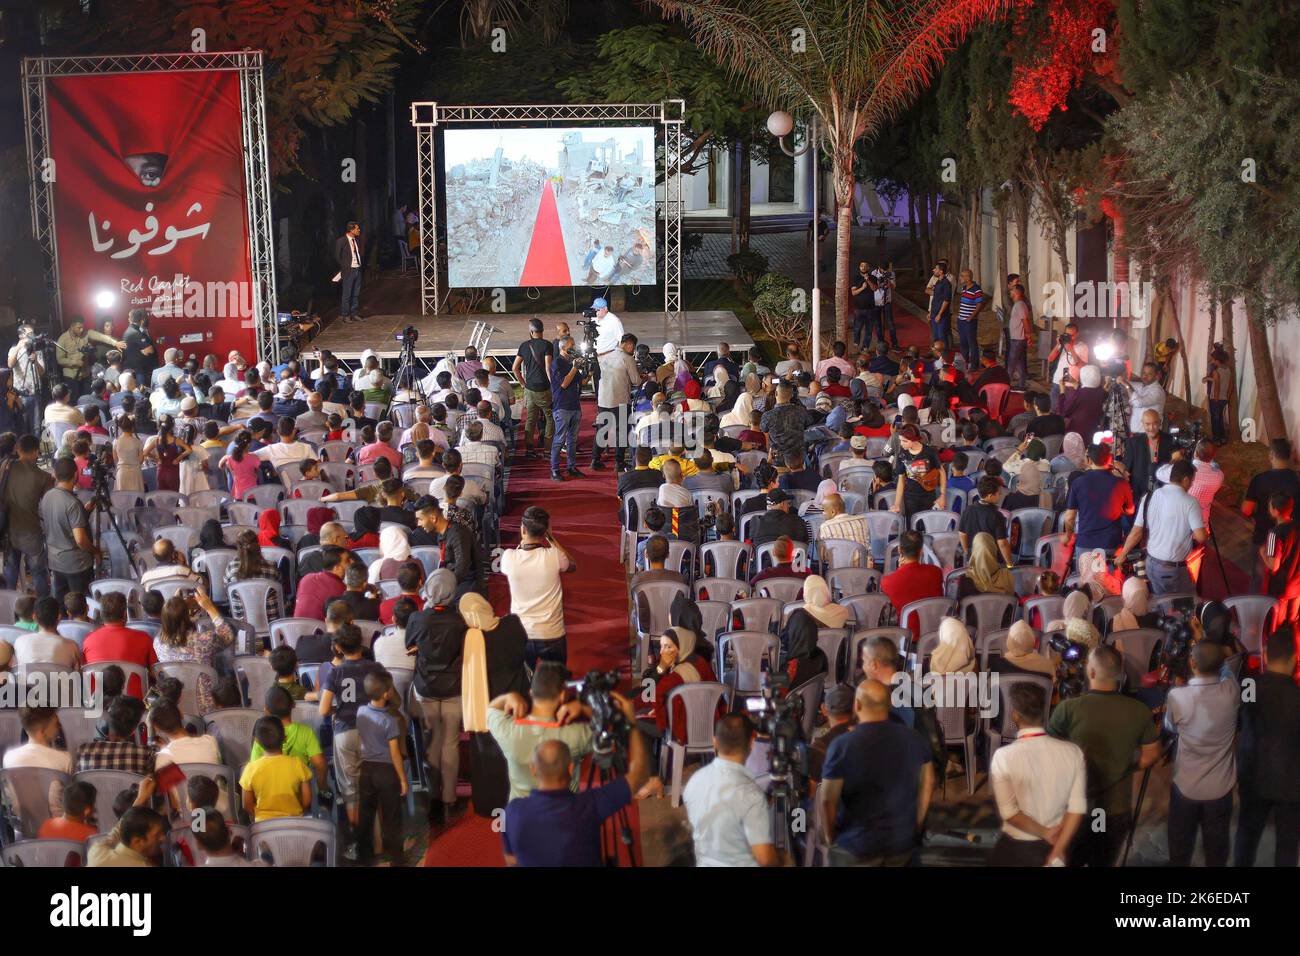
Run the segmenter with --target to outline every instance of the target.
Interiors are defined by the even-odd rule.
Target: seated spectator
[[[767,511],[753,522],[752,539],[756,548],[783,537],[805,544],[808,542],[808,530],[804,521],[792,512],[791,497],[784,491],[778,488],[767,493]]]
[[[71,671],[79,668],[80,654],[75,642],[59,634],[57,628],[62,615],[60,602],[50,595],[36,600],[33,612],[34,619],[37,626],[35,630],[21,635],[14,640],[12,662],[15,667],[40,663],[54,663]]]
[[[227,587],[245,580],[268,580],[282,585],[281,576],[277,566],[265,560],[262,553],[262,546],[258,533],[251,530],[242,531],[236,540],[236,558],[226,565],[223,579]],[[281,605],[281,593],[273,590],[266,595],[266,608],[267,620],[273,621],[283,616]],[[240,597],[231,593],[230,600],[232,616],[243,619],[247,616]],[[262,515],[279,513],[268,510]]]
[[[823,519],[818,530],[818,541],[848,540],[864,546],[868,551],[868,567],[871,562],[871,552],[870,529],[865,516],[846,513],[842,497],[837,493],[825,495],[822,505]]]
[[[201,586],[195,593],[197,608],[193,613],[186,597],[177,595],[169,599],[163,607],[159,633],[154,643],[155,651],[160,662],[193,661],[212,667],[214,654],[233,645],[235,640],[234,631],[217,609]],[[211,679],[206,675],[200,675],[196,690],[201,715],[215,708]],[[208,619],[201,622],[200,613]]]
[[[346,591],[343,579],[347,566],[345,549],[330,546],[321,551],[321,571],[304,575],[298,582],[294,616],[323,619],[326,603],[333,598],[342,597]],[[358,514],[368,509],[361,508]]]
[[[1054,657],[1042,654],[1036,648],[1036,638],[1033,630],[1028,623],[1022,620],[1014,623],[1008,633],[1003,654],[994,659],[993,670],[1003,674],[1039,674],[1049,677],[1055,683],[1057,667]]]
[[[776,563],[772,566],[752,576],[750,581],[751,585],[758,585],[767,580],[775,578],[806,578],[809,574],[808,569],[796,571],[793,567],[795,552],[794,542],[787,536],[782,535],[775,540],[774,544],[773,557]]]
[[[919,531],[905,531],[899,538],[899,564],[898,569],[884,576],[881,582],[881,591],[889,597],[896,617],[909,603],[927,598],[940,597],[944,595],[944,571],[937,566],[921,563],[925,539]],[[914,640],[920,639],[918,618],[913,617],[910,624]]]
[[[313,773],[319,790],[325,790],[328,769],[317,734],[310,724],[293,721],[294,700],[283,684],[267,689],[264,699],[264,711],[267,716],[279,721],[283,727],[284,739],[281,750],[284,755],[298,759]],[[266,753],[261,742],[254,738],[249,761],[260,759]]]
[[[139,699],[121,696],[114,700],[107,713],[107,739],[90,741],[81,745],[77,755],[77,771],[100,770],[115,770],[150,776],[155,771],[156,749],[152,746],[138,744],[136,737],[137,728],[144,715],[144,705]]]
[[[718,680],[711,665],[696,652],[698,637],[696,632],[686,627],[671,627],[661,635],[657,659],[642,677],[654,682],[653,707],[653,730],[645,720],[639,722],[639,726],[654,739],[662,738],[667,732],[669,725],[668,697],[673,689],[684,684]],[[672,715],[676,741],[683,743],[687,741],[685,704],[679,700],[674,703]]]
[[[56,709],[51,707],[26,707],[19,710],[20,721],[27,736],[27,743],[8,747],[3,753],[3,766],[5,770],[28,767],[45,768],[69,774],[73,773],[73,755],[64,750],[56,749],[55,744],[62,730]],[[61,805],[59,800],[51,799],[52,815],[59,815]],[[52,792],[52,797],[58,796]]]
[[[275,686],[282,688],[296,701],[304,700],[306,696],[306,689],[299,683],[297,671],[298,660],[295,648],[285,644],[274,647],[269,656],[269,661],[276,676]]]
[[[653,448],[641,446],[634,451],[634,468],[619,474],[617,492],[620,497],[624,497],[629,491],[645,488],[656,488],[663,483],[664,477],[661,470],[650,467],[650,463],[655,454]]]
[[[390,671],[394,669],[411,669],[414,664],[414,655],[409,652],[405,645],[405,631],[410,615],[420,608],[415,601],[423,599],[419,594],[411,595],[404,594],[396,598],[390,599],[393,603],[388,609],[392,625],[373,640],[372,647],[375,661]]]
[[[195,840],[203,850],[206,858],[203,865],[209,867],[230,867],[237,868],[265,866],[264,860],[251,861],[239,850],[232,845],[231,832],[223,814],[215,808],[207,808],[204,817],[204,827],[194,831]]]
[[[829,663],[817,643],[818,621],[806,606],[797,609],[791,614],[780,634],[784,668],[792,689],[817,676],[827,673]]]
[[[1025,467],[1018,474],[1015,491],[1008,493],[1001,502],[1001,508],[1012,512],[1024,508],[1053,508],[1053,498],[1052,493],[1044,489],[1044,471],[1037,467]]]
[[[157,662],[152,636],[148,632],[127,627],[127,598],[121,592],[107,592],[100,599],[100,616],[104,624],[85,637],[82,648],[85,663],[92,664],[107,661],[130,663],[148,670]],[[142,687],[138,676],[133,675],[127,691],[131,696],[143,699],[146,688]]]
[[[264,753],[244,766],[239,782],[242,791],[245,812],[257,822],[265,820],[300,816],[311,803],[311,774],[300,759],[283,753],[285,730],[280,720],[268,716],[258,719],[254,729],[254,737]]]
[[[88,852],[88,867],[126,868],[155,866],[163,848],[168,829],[166,819],[146,806],[139,805],[152,797],[154,782],[150,776],[142,783],[135,804],[123,813],[107,839],[93,845]]]
[[[931,655],[928,672],[937,674],[974,672],[977,662],[973,644],[966,626],[960,619],[953,617],[943,617],[939,627],[939,645]]]
[[[411,555],[408,532],[402,527],[390,524],[381,528],[379,538],[380,557],[371,563],[368,574],[369,583],[376,584],[382,580],[394,580],[399,568],[409,560]]]
[[[346,604],[351,611],[353,620],[380,620],[380,591],[367,582],[367,572],[364,566],[359,564],[352,564],[347,567],[343,578],[346,590],[339,600]]]
[[[53,815],[42,823],[37,833],[37,839],[56,839],[84,843],[100,831],[94,822],[97,792],[95,786],[83,781],[73,781],[62,790],[62,814]]]
[[[150,590],[157,584],[163,581],[183,580],[197,585],[203,582],[201,576],[189,568],[184,552],[176,547],[170,539],[161,538],[153,542],[152,551],[158,566],[144,572],[140,578],[140,585],[146,591]]]
[[[1149,613],[1149,590],[1145,579],[1134,576],[1125,580],[1122,588],[1123,608],[1111,619],[1111,634],[1121,631],[1158,626],[1160,617],[1159,613]]]
[[[961,576],[958,586],[958,598],[961,599],[979,594],[1000,593],[1010,595],[1015,595],[1014,580],[1008,568],[1000,559],[992,537],[989,533],[982,531],[976,534],[965,574]]]
[[[363,617],[353,614],[357,619],[370,620],[377,620],[386,625],[395,623],[394,610],[399,601],[405,599],[411,601],[416,611],[424,608],[424,599],[420,591],[425,579],[422,568],[417,562],[408,562],[397,568],[396,579],[400,592],[398,596],[385,599],[378,605],[377,618]]]

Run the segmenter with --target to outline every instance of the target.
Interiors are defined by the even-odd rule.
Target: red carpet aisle
[[[540,202],[527,258],[519,284],[525,286],[562,286],[570,284],[569,266],[555,198],[551,182],[546,182]]]
[[[564,576],[565,606],[570,671],[579,679],[592,669],[626,669],[628,665],[627,636],[628,602],[623,567],[619,564],[616,481],[612,468],[597,473],[589,470],[593,433],[594,401],[585,400],[583,411],[579,466],[588,476],[559,483],[550,480],[549,460],[515,458],[511,468],[506,511],[502,518],[502,545],[509,548],[517,544],[520,515],[529,507],[539,505],[551,514],[553,535],[577,562],[578,571]],[[430,866],[503,866],[499,834],[492,832],[492,821],[469,813],[451,828],[432,840],[423,865]],[[509,598],[505,580],[500,574],[490,576],[490,597],[498,614],[508,613]],[[639,828],[635,807],[631,820],[634,832]]]

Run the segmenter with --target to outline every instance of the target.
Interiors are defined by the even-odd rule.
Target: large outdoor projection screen
[[[655,285],[655,156],[653,127],[519,128],[445,131],[442,151],[445,181],[449,284],[454,287],[522,287]]]

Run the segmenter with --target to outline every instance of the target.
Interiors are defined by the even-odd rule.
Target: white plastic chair
[[[727,693],[726,685],[718,682],[698,682],[680,685],[671,690],[665,703],[668,716],[668,732],[661,750],[661,777],[669,771],[671,776],[669,785],[671,804],[674,808],[680,806],[683,774],[686,759],[692,754],[713,754],[713,730],[718,703]],[[675,702],[680,700],[685,708],[685,743],[678,742],[675,735],[677,724],[674,718]]]

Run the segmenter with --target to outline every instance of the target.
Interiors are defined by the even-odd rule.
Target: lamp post
[[[812,202],[814,218],[812,232],[812,292],[811,313],[812,363],[815,370],[820,360],[820,340],[821,328],[819,274],[819,240],[820,212],[818,204],[818,186],[819,168],[818,153],[820,134],[817,114],[812,114],[807,141],[803,147],[796,151],[786,146],[785,137],[792,133],[794,126],[793,117],[788,112],[775,111],[768,117],[766,125],[769,133],[776,137],[782,151],[793,159],[812,151],[812,181],[813,187]]]

